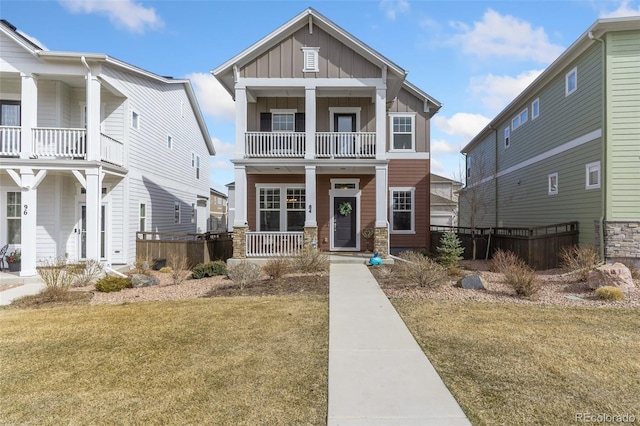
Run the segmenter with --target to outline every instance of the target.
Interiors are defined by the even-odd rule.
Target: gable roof
[[[477,144],[487,137],[489,133],[494,131],[506,117],[511,117],[518,109],[522,108],[521,103],[542,87],[547,84],[558,75],[572,62],[585,52],[599,37],[608,32],[618,31],[637,30],[640,28],[640,16],[629,16],[631,17],[608,18],[598,19],[568,48],[526,88],[478,134],[461,150],[461,153],[467,153]]]
[[[304,26],[312,23],[343,43],[369,61],[381,68],[387,67],[387,101],[394,99],[402,86],[403,86],[416,95],[433,104],[437,111],[441,106],[439,102],[405,80],[407,72],[402,68],[352,35],[312,8],[308,8],[263,38],[210,72],[221,82],[226,90],[235,98],[234,88],[235,84],[234,73],[234,66],[240,68],[247,64],[278,43]]]
[[[433,182],[449,182],[455,184],[462,185],[462,182],[456,181],[456,180],[445,177],[432,173],[430,175],[430,181]]]

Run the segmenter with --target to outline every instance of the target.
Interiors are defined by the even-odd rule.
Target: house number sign
[[[28,205],[25,204],[24,206],[24,210],[23,215],[25,215],[25,217],[28,213]]]

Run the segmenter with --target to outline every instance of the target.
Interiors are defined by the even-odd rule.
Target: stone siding
[[[389,236],[388,227],[376,227],[374,235],[374,250],[378,252],[379,256],[383,259],[389,257]]]
[[[246,233],[249,227],[238,227],[234,226],[233,231],[233,258],[238,259],[246,259]]]
[[[316,227],[304,227],[304,247],[310,247],[319,248],[318,241],[318,228]]]
[[[605,255],[606,259],[623,258],[633,260],[640,263],[640,221],[605,221],[604,235],[605,245]],[[596,220],[595,225],[596,236],[595,239],[595,244],[598,249],[600,248],[599,233],[599,224]]]

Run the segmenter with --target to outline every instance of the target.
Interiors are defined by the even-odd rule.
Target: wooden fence
[[[452,231],[456,233],[465,250],[462,256],[466,259],[472,259],[472,248],[474,237],[476,241],[476,259],[491,258],[494,251],[498,249],[514,252],[530,266],[537,270],[557,268],[560,262],[559,255],[562,249],[577,245],[579,241],[579,233],[578,222],[563,223],[529,228],[476,228],[474,233],[469,227],[431,226],[431,244],[430,251],[435,254],[441,237],[445,232]]]
[[[136,232],[136,252],[137,258],[146,260],[159,259],[164,259],[168,260],[174,254],[187,259],[190,268],[198,264],[210,262],[216,260],[226,260],[232,256],[233,249],[232,234],[227,232],[221,233],[190,234],[185,233]]]

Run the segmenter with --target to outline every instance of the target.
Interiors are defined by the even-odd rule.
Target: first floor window
[[[197,204],[193,203],[191,205],[191,222],[192,224],[196,222],[196,205]]]
[[[181,204],[180,201],[175,201],[174,204],[174,223],[180,223],[180,208]]]
[[[280,188],[261,188],[259,197],[260,197],[259,205],[260,213],[259,217],[260,225],[260,231],[280,231]]]
[[[600,162],[590,163],[586,165],[586,189],[595,189],[600,188]]]
[[[287,231],[304,231],[306,197],[304,188],[287,188],[287,207],[286,211],[287,219]]]
[[[408,233],[414,231],[414,188],[391,188],[391,232],[400,233]]]
[[[140,204],[139,209],[139,231],[143,233],[146,229],[146,204]]]
[[[391,125],[392,133],[392,150],[414,150],[414,139],[415,135],[414,130],[414,115],[394,115],[391,117],[392,121]]]
[[[548,174],[548,195],[554,195],[558,194],[558,173]]]
[[[259,188],[258,197],[259,215],[259,231],[270,231],[277,232],[281,231],[296,232],[300,232],[304,230],[306,200],[305,189],[301,187],[289,187],[284,185],[276,187],[265,187]],[[281,199],[284,195],[285,199]]]
[[[7,242],[10,244],[21,244],[21,196],[21,192],[7,192],[7,223],[8,235]]]

